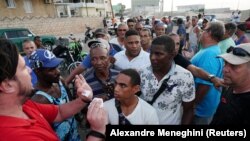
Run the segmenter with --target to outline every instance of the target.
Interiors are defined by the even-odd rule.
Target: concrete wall
[[[8,18],[0,19],[0,28],[3,27],[23,27],[28,28],[34,33],[38,35],[56,35],[54,36],[66,35],[72,33],[84,33],[86,29],[85,24],[88,26],[92,27],[97,28],[103,27],[102,21],[103,17],[82,17],[62,18],[55,18],[35,17],[29,18],[25,17],[23,18],[12,18],[14,19]]]

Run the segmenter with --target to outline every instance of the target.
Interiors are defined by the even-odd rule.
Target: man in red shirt
[[[82,76],[76,76],[75,83],[77,91],[78,98],[77,98],[71,102],[57,106],[53,105],[48,105],[39,104],[29,100],[32,94],[32,87],[30,74],[30,69],[26,67],[24,59],[19,55],[16,46],[12,44],[8,41],[4,39],[0,39],[0,59],[1,57],[0,66],[0,134],[0,141],[10,141],[14,140],[25,141],[34,140],[38,141],[42,140],[51,141],[57,141],[59,140],[55,133],[51,127],[50,124],[54,122],[60,122],[65,119],[75,114],[81,110],[92,98],[93,94],[91,89]],[[94,130],[90,136],[87,140],[96,141],[102,140],[105,132],[106,114],[101,106],[100,108],[100,103],[94,102],[89,108],[88,117],[89,122],[90,120],[91,129]],[[96,114],[101,115],[97,118]]]

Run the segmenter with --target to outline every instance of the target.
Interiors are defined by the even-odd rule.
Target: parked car
[[[248,30],[249,32],[250,28],[250,17],[245,21],[246,25],[246,30]]]
[[[217,21],[216,16],[217,15],[204,15],[204,18],[208,19],[210,22]]]
[[[13,42],[18,48],[19,51],[22,55],[23,51],[22,48],[22,44],[25,39],[28,39],[33,40],[36,35],[29,30],[30,29],[24,28],[0,28],[0,38],[4,38],[9,40]],[[51,35],[45,35],[47,36],[39,35],[41,37],[42,43],[46,49],[51,50],[52,50],[52,46],[54,45],[56,41],[56,37]]]

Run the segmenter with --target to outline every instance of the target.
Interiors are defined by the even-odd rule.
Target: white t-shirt
[[[111,43],[115,44],[119,46],[124,50],[125,50],[125,46],[120,44],[117,37],[112,39],[108,42]]]
[[[134,110],[130,115],[126,116],[125,117],[129,120],[132,125],[155,125],[159,124],[159,120],[157,116],[156,110],[150,105],[146,102],[140,98],[138,97],[139,100],[137,105]],[[104,108],[107,112],[108,114],[108,122],[112,125],[118,125],[119,123],[118,112],[115,106],[115,100],[114,98],[104,102]]]
[[[150,62],[149,53],[144,51],[142,48],[138,56],[129,61],[128,58],[125,53],[125,50],[119,52],[114,55],[114,57],[116,60],[114,66],[115,64],[115,67],[122,70],[131,68],[139,70],[140,69],[150,64]]]

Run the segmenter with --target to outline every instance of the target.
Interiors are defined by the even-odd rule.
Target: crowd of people
[[[94,141],[105,140],[106,124],[117,125],[224,125],[250,125],[250,115],[247,111],[250,107],[250,76],[250,45],[249,40],[245,34],[244,25],[232,23],[224,23],[202,19],[202,26],[198,25],[199,16],[188,17],[185,23],[181,18],[177,20],[177,32],[173,33],[173,24],[170,17],[157,22],[152,18],[153,29],[145,28],[142,22],[128,19],[126,23],[122,22],[117,26],[116,37],[111,39],[106,27],[95,29],[95,39],[88,42],[87,45],[91,50],[78,67],[64,80],[61,76],[58,68],[63,59],[57,57],[50,51],[43,48],[39,43],[39,37],[35,41],[27,40],[23,41],[23,49],[27,56],[20,56],[15,45],[4,39],[0,39],[0,119],[1,140],[46,140],[77,141],[83,140],[78,132],[79,120],[74,116],[79,113],[83,114],[90,126],[90,131],[86,137],[86,141]],[[68,87],[72,82],[75,87],[73,93]],[[233,34],[239,37],[235,42],[232,38]],[[188,55],[184,53],[193,53]]]

